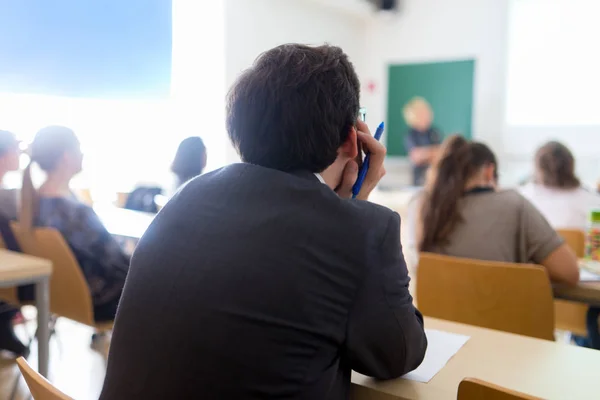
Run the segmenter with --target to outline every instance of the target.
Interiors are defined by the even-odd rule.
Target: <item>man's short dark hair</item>
[[[359,81],[353,66],[344,52],[338,47],[328,45],[313,47],[297,44],[286,44],[267,51],[257,58],[253,66],[241,75],[228,94],[227,111],[227,129],[231,140],[244,162],[284,171],[305,170],[321,172],[335,161],[338,149],[347,138],[351,128],[356,122],[359,110]]]

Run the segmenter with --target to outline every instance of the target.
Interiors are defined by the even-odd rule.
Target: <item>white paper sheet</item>
[[[402,378],[425,383],[430,381],[447,363],[471,337],[467,336],[430,329],[425,329],[426,334],[428,341],[428,346],[424,360],[420,366],[415,370],[403,376]]]
[[[600,275],[598,275],[587,270],[582,268],[581,270],[580,268],[580,281],[585,282],[587,282],[600,281]]]

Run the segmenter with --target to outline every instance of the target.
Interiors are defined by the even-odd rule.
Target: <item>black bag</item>
[[[131,210],[152,213],[156,214],[158,211],[158,207],[154,200],[155,196],[162,194],[162,189],[158,187],[139,187],[134,190],[128,197],[124,208]]]

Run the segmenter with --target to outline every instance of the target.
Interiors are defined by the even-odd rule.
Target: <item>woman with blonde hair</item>
[[[497,161],[493,152],[484,144],[467,140],[459,136],[451,136],[444,141],[429,178],[423,194],[418,230],[419,250],[459,257],[503,262],[540,264],[546,268],[552,280],[574,285],[579,281],[579,269],[575,255],[535,207],[517,192],[510,190],[496,190],[496,176]]]
[[[129,267],[129,258],[123,251],[115,240],[105,228],[92,208],[79,201],[72,192],[70,186],[71,179],[81,171],[83,155],[80,149],[80,144],[72,129],[60,126],[50,126],[40,130],[36,135],[30,147],[31,163],[36,164],[46,173],[46,179],[37,191],[34,187],[31,178],[31,164],[24,171],[20,217],[20,223],[26,227],[41,226],[54,228],[61,233],[70,247],[81,267],[92,294],[95,321],[113,321]]]
[[[546,218],[555,229],[574,229],[585,230],[590,210],[600,207],[600,195],[584,189],[575,173],[575,160],[570,150],[560,142],[552,141],[547,143],[538,149],[535,156],[535,177],[534,182],[526,185],[520,189],[521,194],[527,198]]]
[[[433,118],[433,112],[428,102],[423,97],[415,97],[404,106],[403,111],[404,118],[410,129],[405,138],[405,149],[406,149],[413,167],[413,186],[421,186],[424,184],[426,172],[437,153],[441,138],[439,131],[432,126]]]

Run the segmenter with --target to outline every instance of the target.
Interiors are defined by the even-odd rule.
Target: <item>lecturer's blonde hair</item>
[[[417,122],[417,113],[416,111],[420,108],[427,108],[433,116],[433,113],[430,105],[425,98],[418,96],[411,99],[403,108],[403,114],[405,121],[408,126],[413,127]]]

